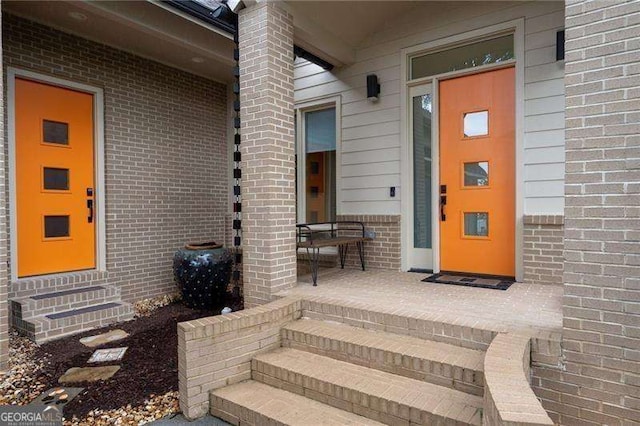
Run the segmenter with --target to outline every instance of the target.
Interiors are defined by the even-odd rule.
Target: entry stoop
[[[38,293],[19,297],[10,300],[12,324],[20,333],[40,344],[54,339],[119,322],[132,319],[134,315],[134,310],[131,304],[122,301],[119,289],[114,286],[106,284],[87,286],[77,285],[61,290],[50,288],[48,292],[44,292],[40,289]]]
[[[359,417],[353,423],[376,422],[391,425],[544,425],[553,424],[532,388],[532,372],[557,371],[561,368],[560,331],[520,317],[525,310],[512,308],[524,297],[532,298],[528,287],[516,284],[510,290],[518,295],[481,289],[458,292],[437,288],[429,304],[409,304],[406,300],[394,301],[395,283],[389,285],[389,295],[384,304],[366,303],[366,299],[381,300],[379,282],[375,282],[368,293],[353,300],[339,296],[350,289],[348,281],[326,294],[292,295],[247,310],[180,323],[178,329],[180,407],[187,418],[196,419],[209,412],[237,425],[285,424],[290,425],[318,425],[317,409],[333,413],[337,410]],[[492,307],[489,316],[479,309],[471,315],[449,315],[447,307],[459,297],[467,309],[477,303]],[[424,287],[418,283],[410,296],[419,300]]]
[[[371,330],[330,321],[302,318],[281,325],[279,329],[281,347],[259,351],[251,357],[250,380],[211,390],[209,394],[210,413],[236,425],[278,424],[283,425],[341,424],[434,425],[482,425],[484,381],[484,351],[388,332]]]

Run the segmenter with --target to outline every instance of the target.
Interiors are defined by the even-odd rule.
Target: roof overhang
[[[20,1],[4,0],[1,5],[4,11],[54,28],[186,71],[210,79],[223,82],[232,82],[235,63],[233,59],[234,42],[232,34],[222,29],[174,8],[164,3],[155,1],[75,1],[71,0],[53,1]]]

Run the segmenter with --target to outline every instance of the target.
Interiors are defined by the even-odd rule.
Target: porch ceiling
[[[189,17],[182,15],[159,2],[139,1],[120,2],[116,1],[18,1],[4,0],[2,4],[3,11],[94,41],[175,67],[203,77],[223,82],[232,81],[233,51],[234,45],[230,35]]]
[[[312,0],[305,1],[287,0],[281,4],[292,14],[294,23],[294,40],[295,44],[336,66],[350,65],[356,61],[356,49],[372,46],[390,41],[394,34],[398,32],[410,33],[410,26],[424,29],[421,17],[455,15],[456,11],[475,3],[467,1],[405,1],[353,0],[334,1]],[[245,3],[256,0],[244,0]]]
[[[320,57],[338,66],[350,64],[355,61],[355,50],[368,37],[375,32],[388,27],[391,20],[400,15],[404,15],[414,8],[418,7],[420,2],[408,1],[332,1],[313,0],[307,1],[287,0],[286,7],[293,16],[295,31],[294,38],[295,44]]]

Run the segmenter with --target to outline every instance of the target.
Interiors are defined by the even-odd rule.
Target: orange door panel
[[[88,94],[21,79],[17,79],[15,101],[17,229],[18,251],[18,277],[95,268],[95,220],[88,206],[94,202],[94,180],[93,97]]]
[[[507,276],[513,277],[515,273],[515,80],[514,67],[442,81],[439,86],[440,124],[441,248],[441,270],[448,271]]]

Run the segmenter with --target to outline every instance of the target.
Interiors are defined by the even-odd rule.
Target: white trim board
[[[105,177],[104,144],[104,97],[102,89],[84,84],[66,80],[51,76],[17,68],[9,67],[7,71],[7,109],[9,169],[9,200],[10,232],[10,258],[11,274],[10,278],[12,282],[18,280],[17,271],[18,264],[17,245],[17,216],[15,210],[17,205],[16,188],[15,125],[15,78],[22,78],[38,82],[87,93],[93,95],[94,127],[94,137],[95,197],[94,195],[96,218],[96,266],[93,270],[106,271],[106,240]],[[61,275],[59,273],[40,276],[44,278]]]
[[[440,238],[438,205],[439,171],[438,86],[441,80],[509,66],[515,66],[516,81],[515,96],[515,127],[516,131],[515,140],[516,145],[515,156],[516,165],[515,172],[516,185],[515,228],[515,249],[516,281],[523,280],[523,228],[524,200],[524,60],[525,53],[524,38],[524,18],[520,18],[405,48],[401,50],[400,70],[401,74],[400,135],[401,163],[406,164],[401,169],[401,208],[402,216],[408,218],[412,217],[412,206],[409,201],[413,195],[413,177],[408,166],[412,163],[409,126],[410,100],[408,95],[411,87],[423,84],[432,83],[432,89],[434,110],[432,115],[433,125],[432,175],[434,179],[432,183],[433,251],[433,271],[440,272]],[[408,69],[410,57],[420,53],[440,50],[447,47],[472,42],[476,39],[509,32],[514,33],[514,47],[515,59],[501,63],[466,69],[414,80],[408,80]],[[411,231],[412,227],[408,219],[401,224],[401,269],[405,271],[411,268],[409,261],[409,244],[413,244]]]

